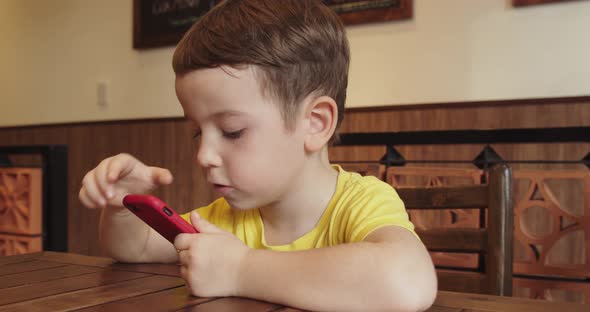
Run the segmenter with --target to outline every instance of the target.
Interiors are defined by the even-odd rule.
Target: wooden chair
[[[487,218],[480,228],[464,229],[457,228],[417,229],[417,233],[430,251],[480,253],[479,269],[475,270],[457,270],[446,268],[437,268],[439,289],[444,290],[481,293],[505,296],[512,296],[513,226],[512,178],[511,169],[505,165],[498,165],[489,170],[488,184],[458,187],[400,188],[396,190],[408,209],[487,209]]]

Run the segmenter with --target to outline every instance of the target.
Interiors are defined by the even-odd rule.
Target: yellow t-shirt
[[[416,235],[413,224],[409,220],[402,201],[390,185],[372,176],[363,177],[357,173],[347,172],[339,166],[334,166],[339,172],[336,190],[319,221],[313,229],[289,244],[281,245],[267,245],[264,235],[264,225],[258,209],[253,209],[241,211],[232,209],[224,198],[220,198],[209,205],[198,209],[200,216],[224,230],[231,232],[251,248],[281,251],[293,251],[332,246],[341,244],[361,241],[371,232],[381,227],[389,225],[401,226]],[[190,213],[181,215],[184,219],[190,222]]]

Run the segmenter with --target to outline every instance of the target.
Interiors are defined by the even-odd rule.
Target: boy
[[[197,146],[196,161],[203,169],[208,181],[222,197],[208,206],[184,216],[201,234],[181,234],[176,237],[174,246],[122,207],[121,198],[128,193],[146,193],[161,185],[171,184],[172,176],[167,169],[146,166],[130,155],[122,154],[104,160],[84,178],[80,199],[88,208],[101,207],[100,242],[111,257],[123,262],[179,262],[181,273],[191,294],[201,296],[244,296],[312,310],[423,310],[432,305],[436,292],[436,279],[430,257],[415,234],[400,199],[390,186],[372,177],[362,177],[329,164],[327,147],[336,137],[336,130],[342,120],[346,93],[349,56],[348,44],[343,26],[335,14],[318,0],[231,0],[220,3],[188,31],[175,50],[173,65],[176,75],[176,92],[185,114],[193,126]]]

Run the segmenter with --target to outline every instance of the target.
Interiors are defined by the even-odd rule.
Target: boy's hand
[[[82,181],[82,185],[79,195],[81,201],[87,208],[101,208],[108,205],[122,207],[122,198],[126,195],[132,193],[144,194],[150,192],[158,186],[172,183],[173,178],[170,172],[166,169],[147,166],[129,154],[121,154],[104,159],[97,167],[87,173]]]
[[[232,296],[238,293],[239,278],[242,264],[250,249],[241,241],[230,233],[222,230],[203,219],[195,212],[191,212],[191,223],[201,233],[197,234],[180,234],[176,237],[174,245],[179,254],[181,276],[186,282],[187,287],[192,295],[204,297],[221,296]]]

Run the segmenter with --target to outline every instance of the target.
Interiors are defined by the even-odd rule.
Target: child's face
[[[248,209],[266,206],[281,200],[285,196],[303,168],[305,157],[301,117],[297,119],[293,130],[287,130],[277,104],[262,94],[252,68],[239,69],[227,68],[200,69],[176,78],[176,92],[186,116],[190,121],[195,132],[196,162],[203,168],[209,183],[236,209]]]

